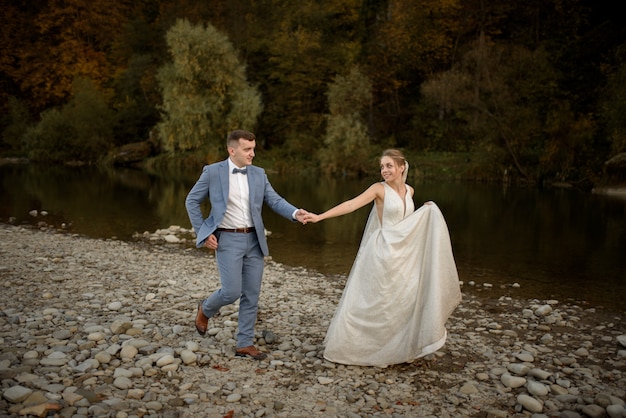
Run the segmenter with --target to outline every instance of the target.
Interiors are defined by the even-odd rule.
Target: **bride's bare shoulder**
[[[376,193],[377,196],[384,196],[384,182],[379,182],[372,184],[368,189]]]

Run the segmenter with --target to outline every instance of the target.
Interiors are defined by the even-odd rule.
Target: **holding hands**
[[[308,222],[312,223],[316,223],[321,220],[320,219],[319,215],[310,212],[309,211],[305,217],[305,224]]]
[[[309,214],[309,212],[303,209],[298,209],[295,216],[296,220],[304,225],[306,225],[307,221],[307,219],[306,219]]]
[[[321,220],[319,215],[307,211],[303,209],[299,209],[296,213],[295,218],[296,216],[296,220],[305,225],[308,223],[315,223]]]

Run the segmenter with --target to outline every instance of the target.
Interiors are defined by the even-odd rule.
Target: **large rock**
[[[24,400],[32,393],[31,389],[24,387],[20,385],[16,385],[4,390],[3,397],[7,400],[12,403],[18,403]]]

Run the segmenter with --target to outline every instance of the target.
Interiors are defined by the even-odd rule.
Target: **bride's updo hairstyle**
[[[384,157],[388,157],[392,158],[398,167],[404,166],[404,170],[402,174],[403,181],[406,181],[408,175],[409,165],[404,156],[402,152],[396,149],[386,149],[382,154],[381,159]]]

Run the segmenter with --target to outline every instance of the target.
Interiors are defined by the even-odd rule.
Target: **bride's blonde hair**
[[[380,156],[381,161],[383,157],[389,157],[393,159],[397,166],[402,167],[404,166],[404,170],[402,174],[403,181],[406,181],[408,175],[409,165],[408,161],[407,161],[402,152],[396,149],[388,149],[383,152],[381,158]]]

